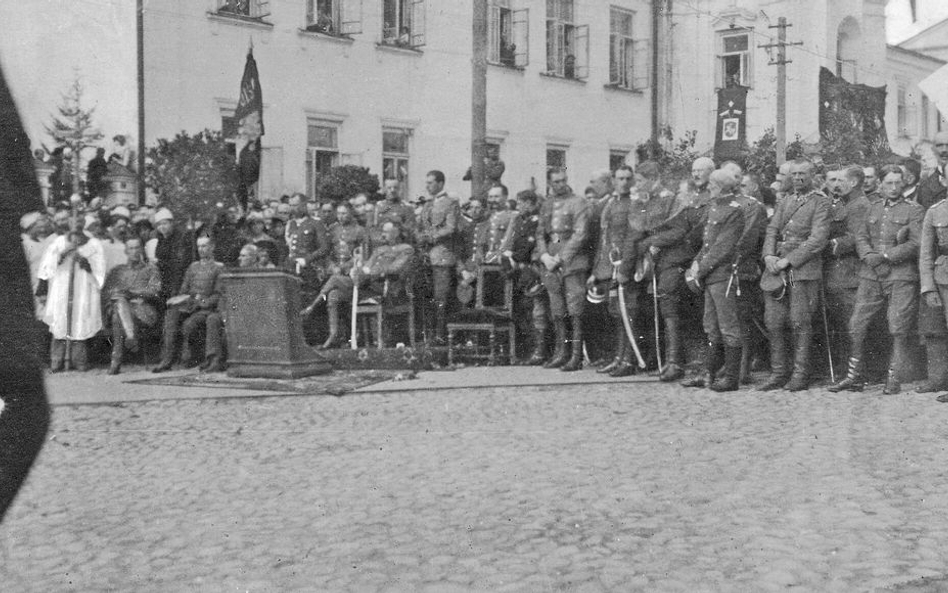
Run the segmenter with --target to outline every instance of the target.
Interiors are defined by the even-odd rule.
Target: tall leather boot
[[[545,368],[558,368],[562,366],[566,363],[568,356],[566,345],[566,331],[565,318],[554,319],[555,347],[553,357],[546,362],[543,366]]]
[[[634,375],[638,372],[634,360],[634,351],[632,345],[626,336],[623,342],[623,347],[618,365],[608,374],[612,377],[624,377]]]
[[[684,371],[680,363],[680,339],[678,331],[678,320],[669,318],[665,319],[666,339],[666,353],[665,366],[658,379],[663,382],[672,382],[680,380],[684,375]]]
[[[52,373],[60,372],[64,369],[66,348],[66,342],[67,341],[53,338],[50,344],[50,369]]]
[[[524,364],[530,366],[537,366],[541,365],[545,362],[547,349],[546,340],[547,326],[545,325],[534,327],[534,347],[532,355],[526,361]]]
[[[177,309],[169,308],[166,312],[163,327],[161,346],[161,358],[158,366],[151,370],[154,374],[170,370],[174,361],[176,343],[178,335],[178,321],[180,314]]]
[[[619,366],[624,357],[625,351],[630,347],[627,344],[627,337],[623,327],[617,333],[615,356],[612,361],[608,364],[596,370],[597,373],[602,374],[609,374]]]
[[[326,349],[331,348],[337,345],[339,340],[339,320],[338,301],[334,299],[327,301],[327,313],[329,332],[326,340],[316,349]],[[357,321],[353,319],[353,324]]]
[[[893,348],[885,386],[882,394],[889,395],[899,394],[901,390],[901,385],[900,370],[904,368],[906,362],[907,344],[908,339],[907,336],[893,336]]]
[[[561,371],[570,372],[581,370],[583,365],[583,336],[581,318],[575,315],[572,319],[572,338],[571,343],[572,349],[570,359],[560,369]]]
[[[863,364],[861,354],[854,353],[854,355],[849,358],[846,376],[838,382],[828,387],[829,391],[835,393],[846,390],[849,391],[859,392],[863,390],[865,385],[865,381],[863,377]]]
[[[794,351],[793,370],[790,381],[785,385],[785,389],[792,392],[806,390],[809,385],[809,375],[810,355],[812,340],[812,334],[808,332],[799,332],[794,338]]]
[[[782,388],[787,384],[790,376],[789,358],[787,348],[787,341],[785,329],[770,332],[771,366],[771,374],[766,383],[759,388],[763,391],[770,391]]]
[[[751,368],[751,347],[749,342],[746,340],[742,346],[742,352],[740,370],[740,379],[739,381],[741,385],[745,385],[754,383],[750,372]]]
[[[942,391],[948,391],[948,338],[937,336],[925,336],[928,365],[928,379],[915,390],[918,393],[928,393]]]
[[[739,387],[740,381],[740,371],[743,355],[742,357],[743,349],[741,346],[724,346],[724,370],[714,381],[710,386],[713,391],[720,392],[736,391]]]
[[[115,375],[119,374],[125,346],[125,339],[123,331],[121,329],[114,331],[112,337],[113,341],[110,364],[107,374],[111,375]]]
[[[705,371],[703,373],[681,382],[682,387],[695,388],[711,387],[715,378],[715,374],[721,367],[724,363],[724,348],[722,344],[708,342],[707,347]]]

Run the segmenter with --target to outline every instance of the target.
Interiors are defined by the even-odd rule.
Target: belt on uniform
[[[553,243],[558,243],[566,241],[570,238],[572,233],[568,232],[558,233],[554,232],[554,233],[548,233],[549,241]]]

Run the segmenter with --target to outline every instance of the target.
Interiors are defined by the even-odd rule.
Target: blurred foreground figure
[[[41,365],[36,348],[26,347],[41,337],[34,330],[34,309],[29,272],[19,236],[19,219],[25,214],[43,209],[38,186],[33,168],[28,139],[23,129],[4,77],[0,71],[0,283],[4,288],[0,293],[0,358],[3,362],[0,366],[0,523],[23,482],[44,441],[49,422],[49,410],[45,395]]]

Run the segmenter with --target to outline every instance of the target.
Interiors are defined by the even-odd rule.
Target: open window
[[[383,19],[382,44],[415,49],[425,46],[425,34],[426,0],[382,0],[382,13]]]
[[[306,0],[307,11],[306,20],[306,30],[329,35],[346,36],[362,33],[362,6],[363,0]]]
[[[752,71],[751,32],[747,30],[737,30],[735,31],[724,31],[719,34],[719,45],[721,52],[718,57],[718,83],[721,88],[728,88],[736,86],[752,87]]]
[[[306,161],[307,191],[312,198],[317,197],[317,190],[320,180],[331,172],[332,168],[338,165],[340,156],[338,142],[339,123],[320,120],[312,120],[308,121],[307,138]]]
[[[546,38],[547,36],[547,74],[566,78],[583,80],[589,76],[589,25],[576,25],[573,18],[574,12],[573,0],[547,0]]]
[[[488,59],[490,63],[515,68],[522,68],[527,65],[528,48],[529,40],[528,35],[529,13],[528,9],[512,11],[510,4],[511,0],[491,0],[489,8],[489,50]]]
[[[269,0],[218,0],[217,15],[250,20],[261,20],[270,15],[269,6]]]

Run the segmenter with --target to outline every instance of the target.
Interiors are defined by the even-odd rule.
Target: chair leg
[[[412,348],[416,348],[416,342],[415,319],[414,307],[413,304],[409,308],[408,316],[409,318],[409,341]]]
[[[490,348],[488,361],[490,366],[494,366],[496,363],[496,333],[495,329],[491,329],[489,335],[489,348]]]
[[[448,350],[448,365],[453,367],[454,361],[454,330],[449,328],[448,333],[448,338],[447,342]]]
[[[383,314],[381,307],[376,315],[377,333],[377,348],[381,351],[384,347],[384,338],[383,329],[384,325]]]
[[[507,330],[508,334],[509,348],[509,363],[511,366],[515,364],[516,360],[516,334],[515,327],[513,324],[509,324]]]

